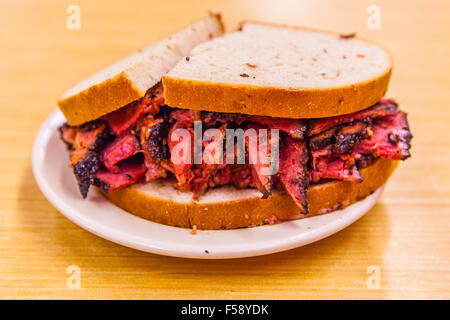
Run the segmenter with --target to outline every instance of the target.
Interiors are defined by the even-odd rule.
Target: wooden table
[[[397,298],[450,298],[450,25],[450,2],[446,1],[279,1],[139,1],[74,1],[81,8],[81,30],[69,30],[66,26],[68,1],[9,1],[0,4],[1,35],[0,66],[1,149],[0,158],[0,298],[152,298],[222,298],[229,299],[252,298],[352,298],[386,299]],[[403,163],[391,179],[381,200],[366,216],[348,228],[323,241],[282,253],[247,259],[215,261],[206,261],[172,258],[139,252],[104,240],[78,227],[57,212],[38,189],[31,171],[31,149],[34,138],[41,124],[56,106],[55,101],[65,90],[91,73],[125,55],[156,40],[204,15],[208,9],[220,11],[230,31],[244,18],[272,21],[349,32],[355,31],[388,47],[395,57],[395,68],[388,96],[395,97],[408,112],[414,138],[411,159]],[[367,7],[375,2],[381,8],[381,29],[367,29]],[[72,265],[80,266],[82,287],[76,291],[67,286],[67,268]]]

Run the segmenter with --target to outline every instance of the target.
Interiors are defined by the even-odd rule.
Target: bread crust
[[[58,101],[58,105],[65,116],[69,125],[80,125],[86,122],[94,120],[104,115],[114,111],[132,102],[141,98],[145,93],[135,86],[131,80],[127,76],[124,72],[117,75],[78,93],[67,98]]]
[[[365,109],[377,103],[386,94],[392,72],[393,60],[390,52],[377,43],[366,39],[357,38],[366,42],[374,44],[382,48],[389,55],[390,67],[384,73],[372,79],[352,85],[327,88],[297,88],[289,89],[265,86],[240,85],[182,79],[167,75],[163,77],[164,93],[166,104],[172,107],[188,109],[221,112],[233,112],[256,115],[291,118],[315,118],[336,116],[351,113]],[[299,30],[313,31],[335,35],[339,37],[339,33],[331,31],[324,31],[311,28],[247,20],[240,23],[240,28],[247,23]]]
[[[353,85],[331,88],[318,88],[288,89],[247,85],[236,85],[221,83],[215,83],[175,78],[168,76],[163,77],[164,94],[166,105],[186,109],[236,113],[289,118],[315,118],[336,116],[356,112],[367,108],[377,103],[386,94],[389,83],[392,67],[387,72],[373,79]]]
[[[309,206],[309,213],[305,215],[300,214],[298,208],[286,192],[274,194],[266,199],[255,197],[229,201],[209,203],[199,203],[193,202],[185,203],[162,199],[143,192],[132,186],[124,189],[106,194],[107,199],[123,209],[145,219],[173,226],[189,228],[195,225],[197,229],[209,230],[226,229],[232,229],[256,226],[278,221],[304,218],[327,213],[352,204],[366,197],[385,184],[397,166],[399,161],[384,159],[378,159],[370,166],[360,170],[364,180],[360,183],[354,183],[342,181],[332,182],[313,186],[308,189],[307,197]]]
[[[142,62],[133,54],[125,58],[129,63],[116,72],[114,71],[115,75],[110,77],[83,90],[67,97],[67,93],[58,101],[58,105],[66,118],[69,125],[76,126],[99,118],[143,97],[148,89],[160,81],[162,74],[157,76],[149,74],[156,79],[152,85],[146,88],[136,83],[137,80],[132,78],[128,72],[137,68],[142,68]],[[207,17],[196,22],[201,22],[206,19],[214,18],[220,29],[219,35],[223,33],[224,27],[220,14],[216,13],[210,13]],[[149,48],[160,43],[165,40],[170,39],[171,35],[140,51],[143,52]],[[156,56],[158,63],[162,63],[164,56],[160,57]],[[195,23],[178,32],[182,32],[187,29],[195,26]],[[150,66],[152,63],[150,58],[147,62]],[[213,33],[209,33],[209,38],[213,37]],[[135,62],[139,64],[136,66],[131,64]],[[102,71],[114,66],[113,65]],[[207,31],[205,28],[205,36]]]

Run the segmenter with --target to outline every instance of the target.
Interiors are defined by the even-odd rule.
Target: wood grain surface
[[[14,299],[59,298],[81,299],[184,298],[327,299],[450,298],[450,19],[450,1],[421,1],[241,1],[93,1],[3,0],[0,5],[1,36],[0,65],[1,74],[0,85],[0,298]],[[396,61],[388,95],[398,100],[408,113],[413,135],[412,158],[401,164],[389,183],[381,200],[366,216],[346,229],[324,240],[304,247],[273,255],[237,260],[207,261],[172,258],[139,252],[104,240],[78,227],[61,215],[45,198],[38,188],[31,172],[31,151],[34,138],[41,124],[56,106],[55,101],[67,89],[80,80],[117,59],[162,37],[203,16],[208,10],[221,11],[228,30],[233,30],[242,19],[253,19],[335,30],[345,33],[353,32],[381,43],[391,51]],[[66,27],[67,7],[75,3],[81,8],[81,30],[70,30]],[[373,3],[381,9],[381,29],[368,29],[366,23],[369,16],[366,10]],[[72,265],[80,266],[81,288],[74,291],[67,286],[67,268]],[[378,269],[380,285],[374,282]]]

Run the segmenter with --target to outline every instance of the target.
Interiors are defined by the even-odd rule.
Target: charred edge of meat
[[[305,171],[303,175],[299,180],[298,182],[302,188],[303,192],[303,197],[304,201],[302,210],[301,211],[302,214],[307,215],[309,212],[308,204],[307,199],[307,190],[309,187],[310,182],[309,179],[309,174],[311,166],[312,157],[310,157],[310,146],[306,142],[305,140],[304,147],[304,152],[302,153],[302,157],[300,160],[300,162]]]
[[[397,145],[400,140],[400,138],[398,134],[390,133],[388,135],[388,142],[393,145]]]
[[[97,153],[93,151],[88,151],[85,156],[83,160],[77,163],[73,167],[74,173],[78,182],[80,192],[83,198],[86,198],[91,184],[93,184],[94,180],[95,173],[97,172],[100,167],[101,163],[99,157]]]
[[[409,123],[407,118],[407,114],[401,111],[398,112],[401,112],[405,122],[403,126],[400,128],[402,129],[399,134],[394,133],[392,132],[388,133],[387,138],[387,142],[391,144],[392,145],[396,146],[400,143],[402,143],[406,144],[407,148],[401,150],[405,153],[401,159],[401,160],[405,160],[411,156],[410,150],[411,146],[411,141],[413,137],[413,136],[410,131]],[[383,120],[384,119],[378,119],[373,123],[378,124],[382,124]]]
[[[244,122],[246,119],[246,115],[242,114],[234,113],[228,113],[216,112],[202,111],[201,114],[201,118],[203,123],[210,125],[216,125],[217,122],[220,122],[221,124],[235,122],[236,124],[240,124]]]
[[[289,182],[300,187],[299,190],[301,194],[301,199],[302,199],[300,207],[300,213],[304,215],[308,215],[309,211],[307,199],[307,190],[309,186],[309,178],[310,166],[311,160],[309,156],[310,154],[308,143],[307,144],[305,140],[303,147],[302,153],[300,157],[299,162],[304,171],[303,174],[292,179]],[[287,141],[289,136],[283,132],[281,135],[281,141],[280,150],[286,148]],[[281,182],[287,193],[287,187],[281,179]]]
[[[307,191],[309,183],[309,179],[307,175],[305,175],[301,178],[303,179],[293,179],[296,180],[292,182],[299,184],[303,190],[302,193],[302,197],[305,199],[301,209],[300,212],[301,214],[306,215],[309,213],[309,210],[307,202]]]
[[[90,150],[98,152],[102,150],[108,144],[114,140],[115,136],[116,135],[112,134],[109,126],[106,126],[104,130],[100,133],[97,136],[95,142],[89,147],[89,151]]]
[[[58,127],[58,133],[59,131],[60,138],[64,143],[66,146],[67,150],[71,151],[70,150],[72,149],[73,145],[64,139],[64,131],[65,129],[69,129],[71,127],[66,123],[65,122],[62,126]]]
[[[366,122],[358,121],[351,124],[347,124],[336,127],[325,131],[314,136],[310,138],[309,146],[311,150],[317,150],[323,148],[327,146],[331,146],[331,151],[337,153],[344,153],[348,152],[352,150],[354,146],[367,137],[367,129],[369,124]]]
[[[399,140],[393,145],[397,145],[400,142],[406,143],[407,144],[407,148],[403,149],[402,150],[404,154],[403,155],[400,159],[401,160],[405,160],[410,157],[411,157],[410,148],[411,148],[411,144],[410,142],[412,138],[412,136],[409,132],[404,136],[400,136],[396,135],[395,134],[396,138],[394,138]],[[388,136],[388,142],[392,144],[390,139],[389,136],[393,134],[391,132]]]
[[[93,185],[101,189],[103,192],[108,193],[111,186],[107,183],[95,177],[93,183]]]
[[[301,186],[304,200],[303,207],[301,211],[301,213],[305,215],[309,213],[309,210],[307,200],[307,190],[309,186],[309,169],[308,165],[310,161],[309,156],[309,151],[307,147],[306,146],[306,151],[300,161],[305,171],[301,179],[295,179],[298,181],[294,181],[297,183]]]
[[[155,160],[159,162],[168,158],[169,156],[169,149],[166,142],[165,144],[163,139],[167,139],[168,134],[169,130],[169,126],[168,122],[164,121],[149,128],[151,131],[147,147],[150,157]]]
[[[263,195],[262,195],[261,199],[266,199],[270,196],[272,195],[273,184],[273,180],[272,176],[269,176],[268,179],[269,179],[269,183],[268,186],[261,186],[260,191],[261,191]]]
[[[369,166],[370,165],[374,162],[375,158],[373,155],[369,154],[362,154],[360,158],[356,160],[356,165],[358,169],[362,169]]]
[[[328,145],[336,143],[335,142],[335,135],[338,129],[339,128],[331,128],[310,138],[309,142],[309,146],[311,150],[317,150],[323,148]]]
[[[262,194],[261,199],[266,199],[270,196],[272,195],[273,183],[273,176],[269,175],[269,176],[264,175],[262,178],[267,178],[267,181],[261,181],[260,176],[257,172],[257,168],[253,167],[252,170],[254,178],[256,183],[256,187]]]
[[[88,122],[79,126],[79,131],[81,132],[85,132],[94,130],[98,128],[98,127],[103,123],[97,120],[93,120],[95,121]]]
[[[403,114],[405,121],[405,126],[401,128],[404,130],[404,134],[401,138],[400,136],[400,140],[404,140],[402,141],[407,144],[406,154],[404,158],[401,160],[404,160],[410,157],[411,157],[410,151],[411,145],[411,141],[413,137],[412,132],[411,134],[409,123],[407,118],[407,114],[403,112]]]
[[[409,150],[410,146],[408,143],[409,146],[407,150],[405,150],[405,154],[401,159],[401,160],[405,160],[410,157],[411,157],[410,148]]]
[[[343,126],[338,132],[336,136],[336,141],[333,147],[333,152],[338,153],[346,153],[352,150],[356,144],[360,142],[364,139],[368,137],[367,134],[368,123],[362,122],[357,122],[349,126]]]
[[[165,105],[161,107],[160,106],[160,110],[158,114],[154,116],[156,117],[154,118],[160,118],[160,117],[164,119],[164,121],[168,121],[172,112],[172,111],[176,110],[176,108],[172,108],[166,105]]]
[[[397,114],[402,111],[400,111],[396,102],[391,100],[383,101],[369,108],[352,114],[335,117],[323,118],[309,119],[309,126],[308,135],[311,136],[318,134],[329,129],[343,124],[350,123],[354,121],[361,121],[370,122],[376,119],[382,118],[388,116]]]
[[[91,131],[97,129],[100,124],[99,122],[91,122],[78,127],[72,127],[66,123],[59,127],[58,130],[60,135],[60,139],[64,142],[68,150],[72,150],[74,145],[64,139],[64,130],[71,128],[78,130],[80,132],[86,132]],[[89,145],[89,150],[98,151],[100,150],[115,137],[111,132],[110,128],[106,125],[105,129],[100,133],[96,137],[95,141],[90,147]]]
[[[390,111],[390,112],[394,113],[398,111],[398,104],[397,102],[393,100],[390,100],[386,102],[384,101],[380,101],[380,104],[384,105],[386,110]]]
[[[305,120],[300,120],[304,125],[301,131],[301,136],[298,138],[306,140],[304,139],[306,138],[309,131],[310,131],[309,127],[310,127],[309,121]],[[309,153],[309,150],[308,151]]]
[[[411,135],[409,124],[406,113],[403,113],[405,123],[403,127],[402,125],[402,130],[404,130],[402,135],[398,135],[391,133],[388,136],[388,141],[392,144],[398,144],[398,142],[402,142],[406,143],[408,147],[408,152],[411,146],[411,143],[410,143],[413,137],[412,133]]]

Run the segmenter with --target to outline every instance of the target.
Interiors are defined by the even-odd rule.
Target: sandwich
[[[393,66],[391,55],[379,45],[355,36],[295,27],[255,22],[243,22],[238,30],[224,35],[220,17],[212,15],[93,76],[65,94],[58,104],[68,121],[60,129],[61,137],[69,149],[71,165],[83,198],[93,186],[114,204],[133,214],[152,221],[173,226],[198,229],[232,229],[270,224],[332,212],[362,200],[385,184],[401,160],[410,157],[411,135],[406,114],[393,99],[385,98]]]

